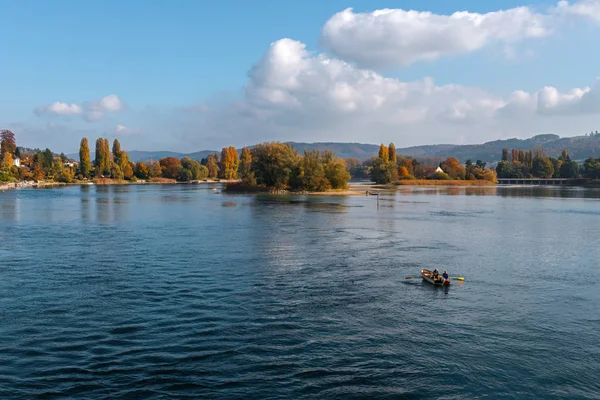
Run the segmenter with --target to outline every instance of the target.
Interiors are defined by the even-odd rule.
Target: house
[[[13,162],[14,164],[14,166],[20,167],[21,165],[20,159],[17,157],[16,157]]]
[[[444,173],[444,171],[438,166],[435,171],[435,173],[440,173],[438,172]]]

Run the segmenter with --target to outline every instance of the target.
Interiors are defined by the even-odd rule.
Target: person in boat
[[[442,276],[443,276],[444,279],[447,280],[449,279],[449,276],[447,270],[445,270]]]
[[[439,281],[439,272],[437,268],[435,268],[432,274],[432,276],[431,276],[434,281],[437,282]]]

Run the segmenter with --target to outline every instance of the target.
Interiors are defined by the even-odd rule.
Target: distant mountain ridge
[[[499,162],[503,148],[530,150],[542,147],[548,156],[558,156],[563,149],[567,149],[572,159],[577,160],[582,160],[589,157],[600,157],[600,133],[596,132],[592,134],[572,137],[562,137],[552,134],[540,134],[527,139],[519,139],[515,138],[486,142],[482,144],[466,145],[443,144],[415,146],[397,149],[398,155],[417,157],[440,158],[455,157],[461,162],[465,162],[468,158],[474,161],[480,160],[490,163]],[[337,142],[317,142],[313,143],[297,142],[286,142],[297,150],[301,154],[306,150],[332,150],[338,157],[347,158],[356,158],[360,160],[366,160],[378,154],[379,145],[372,144]],[[155,160],[170,156],[178,158],[188,157],[199,161],[210,154],[221,153],[217,150],[206,150],[190,153],[185,153],[166,151],[127,151],[130,158],[133,162]],[[76,160],[80,157],[76,153],[67,156]]]

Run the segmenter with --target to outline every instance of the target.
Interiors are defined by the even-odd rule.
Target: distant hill
[[[462,163],[469,159],[474,161],[481,160],[491,163],[499,161],[503,148],[530,150],[542,147],[548,156],[558,156],[563,149],[567,149],[572,159],[581,160],[591,157],[600,157],[600,133],[596,132],[588,135],[562,138],[553,134],[546,134],[538,135],[528,139],[510,139],[490,141],[482,144],[468,145],[461,145],[445,144],[416,146],[397,149],[398,154],[406,156],[429,158],[429,159],[455,157]],[[379,145],[370,144],[335,142],[318,142],[314,143],[296,142],[287,142],[301,154],[306,150],[331,150],[338,156],[344,158],[356,158],[360,160],[366,160],[378,154]],[[217,150],[203,150],[198,152],[184,153],[165,151],[128,151],[130,158],[133,162],[155,160],[170,156],[178,158],[188,157],[199,161],[211,154],[221,152]],[[69,154],[68,157],[78,160],[78,154]],[[90,157],[94,158],[93,152]]]

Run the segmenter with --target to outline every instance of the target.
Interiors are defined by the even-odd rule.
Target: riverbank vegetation
[[[460,184],[466,184],[466,182],[478,182],[482,185],[494,184],[496,180],[496,172],[486,167],[486,163],[478,159],[474,164],[471,160],[466,160],[465,164],[461,164],[456,158],[450,157],[439,161],[428,157],[424,157],[418,160],[413,157],[407,157],[397,154],[395,144],[391,143],[387,146],[381,143],[378,155],[362,163],[356,159],[346,159],[347,169],[354,179],[368,179],[378,184],[429,185],[447,185],[453,182]],[[477,183],[471,185],[479,185]]]
[[[233,146],[224,147],[220,153],[211,154],[199,161],[188,158],[165,157],[158,160],[133,162],[116,138],[111,144],[106,138],[97,138],[94,144],[94,159],[91,158],[90,145],[87,138],[80,139],[79,160],[72,159],[63,154],[57,154],[48,149],[27,149],[17,146],[14,133],[4,129],[0,133],[0,183],[23,181],[68,183],[81,183],[92,182],[100,185],[137,183],[166,183],[212,181],[227,181],[226,191],[250,192],[265,191],[319,192],[342,191],[348,188],[350,179],[368,179],[379,185],[457,185],[482,186],[495,184],[498,178],[578,178],[590,180],[600,180],[600,158],[590,157],[581,164],[571,159],[566,149],[558,158],[547,157],[542,149],[526,151],[517,149],[503,149],[500,162],[491,168],[482,160],[460,162],[457,158],[407,157],[397,153],[395,144],[380,145],[378,154],[367,160],[341,159],[331,151],[307,150],[301,156],[291,145],[277,142],[265,143],[239,151]]]
[[[509,151],[507,147],[502,151],[501,160],[496,167],[496,171],[499,178],[561,178],[574,179],[578,178],[589,179],[600,179],[600,158],[595,158],[591,157],[585,160],[582,165],[571,159],[566,149],[562,151],[561,155],[557,158],[546,156],[543,149],[538,149],[527,151],[516,149],[511,149],[509,157]]]

